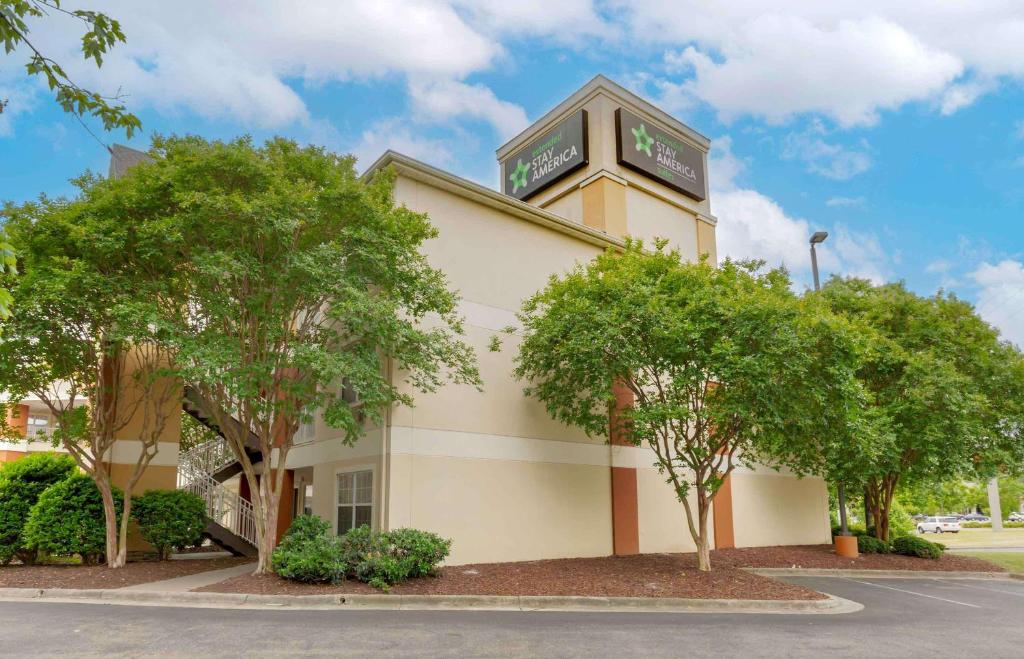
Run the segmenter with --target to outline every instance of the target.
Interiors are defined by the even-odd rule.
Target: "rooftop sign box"
[[[523,200],[539,192],[563,177],[587,165],[588,155],[587,110],[579,110],[539,137],[505,159],[502,164],[502,189],[505,194]]]
[[[698,201],[703,201],[706,197],[704,158],[701,152],[668,131],[619,107],[615,112],[617,157],[618,163],[653,179]]]

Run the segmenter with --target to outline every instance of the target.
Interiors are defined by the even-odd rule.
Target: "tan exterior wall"
[[[610,480],[607,466],[601,466],[406,455],[392,455],[392,527],[411,526],[432,531],[455,540],[448,564],[609,555],[612,551],[611,541]]]
[[[825,482],[819,478],[797,478],[763,469],[759,472],[740,470],[733,473],[733,510],[736,547],[778,545],[826,544],[831,541],[828,507],[828,496]]]
[[[626,210],[628,218],[628,231],[631,236],[643,239],[647,246],[653,248],[655,238],[667,238],[670,247],[679,249],[684,259],[695,260],[698,255],[698,224],[703,224],[692,214],[670,205],[646,192],[635,187],[628,187],[626,191]]]
[[[637,468],[639,511],[640,545],[640,553],[674,552],[692,552],[696,550],[696,546],[688,529],[685,510],[670,486],[665,481],[665,477],[653,468]],[[709,513],[708,526],[709,532],[713,527],[713,513]],[[692,509],[696,512],[696,498],[691,495],[690,502]],[[714,546],[712,534],[711,546]]]

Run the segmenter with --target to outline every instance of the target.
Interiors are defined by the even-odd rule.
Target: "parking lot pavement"
[[[197,609],[32,602],[0,602],[4,636],[0,655],[33,656],[240,656],[322,655],[341,656],[601,656],[910,657],[983,656],[987,659],[1024,656],[1024,581],[985,580],[841,578],[786,578],[866,605],[862,612],[841,615],[588,613],[453,611],[326,611]]]

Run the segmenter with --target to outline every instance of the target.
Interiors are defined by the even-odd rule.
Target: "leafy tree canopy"
[[[526,302],[521,315],[525,335],[517,359],[517,375],[528,382],[526,392],[543,402],[553,418],[580,427],[593,436],[623,435],[631,444],[649,446],[657,457],[657,463],[684,506],[703,570],[708,568],[706,519],[710,504],[725,477],[741,462],[763,461],[809,471],[819,467],[814,452],[804,447],[819,442],[831,425],[835,432],[848,433],[847,401],[861,394],[851,376],[858,345],[815,300],[800,301],[791,291],[789,278],[783,270],[760,271],[760,263],[726,261],[718,269],[705,262],[685,263],[661,242],[649,253],[640,242],[630,242],[622,254],[610,251],[562,276],[553,276],[547,287]],[[633,401],[616,412],[616,386],[626,388]]]

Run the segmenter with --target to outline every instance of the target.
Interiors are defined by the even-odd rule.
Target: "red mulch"
[[[713,572],[705,573],[696,570],[696,554],[649,554],[636,556],[565,559],[443,567],[439,577],[414,579],[392,587],[391,592],[397,594],[454,595],[525,595],[580,596],[668,597],[709,599],[807,600],[825,598],[822,594],[806,588],[751,574],[735,567],[716,565],[712,555]],[[271,576],[243,575],[197,590],[211,592],[304,595],[342,593],[374,593],[381,592],[365,584],[351,580],[335,586],[303,584]]]
[[[121,569],[111,569],[104,566],[60,565],[11,565],[0,567],[0,587],[29,588],[53,588],[102,589],[117,588],[195,574],[207,571],[226,568],[252,561],[251,558],[225,558],[165,561],[157,562],[153,561],[131,562]]]
[[[874,569],[881,570],[952,571],[1004,572],[1004,568],[981,559],[946,552],[937,560],[925,559],[892,554],[862,554],[856,559],[840,557],[835,554],[831,545],[806,545],[802,546],[783,546],[717,550],[712,552],[712,566],[782,568]]]

